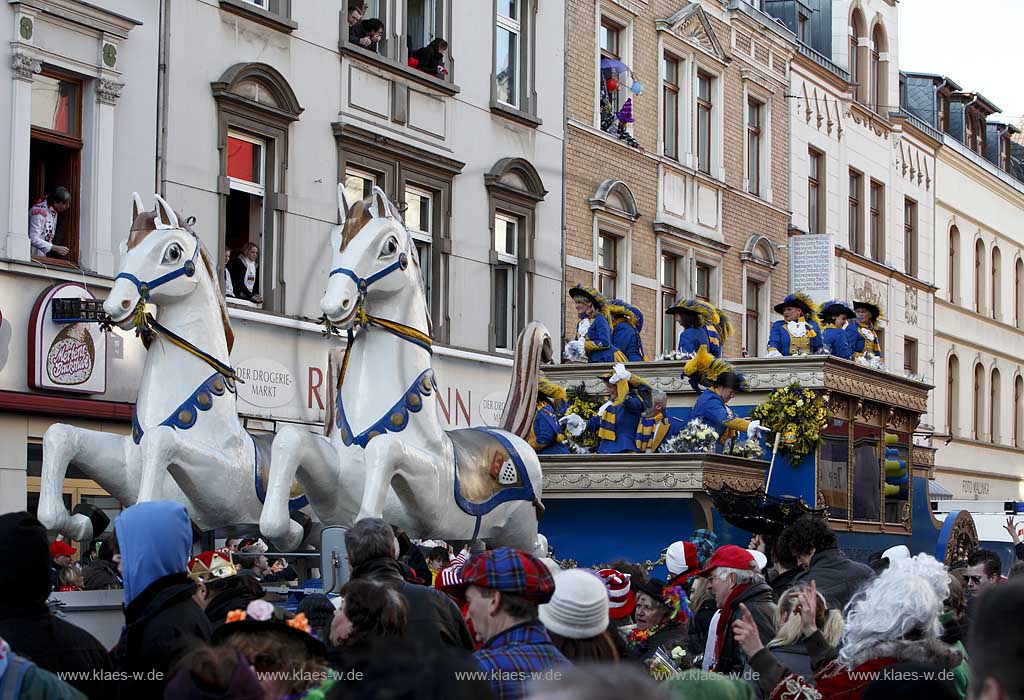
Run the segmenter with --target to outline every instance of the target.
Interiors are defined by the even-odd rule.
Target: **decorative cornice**
[[[98,79],[95,87],[97,102],[103,104],[116,105],[117,101],[125,84],[103,79]]]
[[[927,466],[929,467],[934,466],[936,449],[922,446],[915,445],[912,449],[911,460],[913,465]]]
[[[835,245],[835,257],[846,259],[856,264],[886,277],[916,288],[933,295],[939,288],[925,281],[909,275],[894,268],[854,252],[839,245]]]
[[[597,498],[625,494],[639,497],[653,495],[668,497],[689,498],[710,488],[717,488],[726,485],[745,490],[752,490],[762,485],[766,462],[712,454],[635,454],[625,453],[605,455],[566,455],[541,457],[545,495]]]
[[[33,83],[34,75],[41,72],[42,61],[27,54],[19,52],[15,52],[12,56],[13,79]]]
[[[835,360],[829,363],[835,365],[824,373],[824,383],[826,388],[848,395],[860,397],[865,400],[905,409],[918,413],[925,413],[927,409],[927,397],[930,386],[877,371],[863,370],[853,363],[840,360]]]

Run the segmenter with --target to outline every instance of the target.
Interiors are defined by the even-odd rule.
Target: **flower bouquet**
[[[585,345],[583,340],[574,340],[566,343],[563,354],[565,359],[570,362],[582,362],[586,360]]]
[[[585,421],[597,414],[600,404],[590,400],[587,395],[579,391],[574,392],[570,391],[570,398],[566,414],[575,414]],[[595,432],[587,431],[576,437],[571,436],[568,431],[564,431],[566,442],[572,452],[578,454],[588,454],[596,450],[599,440]]]
[[[736,440],[732,441],[725,451],[726,454],[750,459],[761,459],[764,453],[764,450],[758,439],[751,438],[742,441]]]
[[[875,369],[884,369],[884,363],[882,358],[878,355],[874,353],[866,353],[856,358],[855,363]]]
[[[659,452],[668,453],[700,453],[713,452],[719,437],[719,433],[700,419],[693,419],[675,436],[669,440],[665,441],[659,449]]]
[[[821,441],[821,431],[826,427],[828,418],[827,403],[828,397],[803,387],[796,381],[788,386],[778,389],[752,411],[749,417],[758,420],[771,431],[766,441],[770,444],[775,440],[775,433],[781,433],[782,437],[781,451],[788,453],[791,463],[795,465],[805,456],[815,450]]]
[[[651,657],[647,662],[648,667],[653,677],[659,680],[666,680],[675,674],[680,673],[685,669],[684,660],[686,656],[686,652],[682,648],[677,646],[672,651],[668,651],[661,647],[657,648]],[[677,657],[676,653],[681,651],[682,655]]]
[[[692,353],[685,353],[678,350],[674,350],[658,356],[657,361],[687,361],[693,357]]]

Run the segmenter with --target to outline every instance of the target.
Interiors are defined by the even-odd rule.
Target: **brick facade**
[[[676,288],[680,295],[693,296],[696,290],[695,265],[699,262],[712,268],[709,299],[731,315],[736,333],[726,346],[726,355],[740,356],[745,347],[743,315],[747,277],[763,283],[757,348],[749,347],[749,355],[763,354],[772,313],[770,307],[787,293],[785,248],[789,219],[789,123],[787,103],[789,68],[793,45],[770,19],[726,8],[727,2],[708,0],[682,8],[669,0],[568,0],[571,25],[567,55],[568,130],[566,145],[566,292],[574,283],[597,284],[597,230],[619,235],[616,296],[625,297],[644,312],[646,320],[642,338],[649,358],[661,353],[663,332],[675,337],[676,329],[663,330],[660,299],[661,253],[679,256]],[[599,21],[602,16],[619,28],[619,56],[633,71],[620,88],[620,101],[631,96],[625,84],[639,79],[643,92],[633,96],[633,135],[640,145],[638,149],[598,128]],[[757,196],[746,193],[746,96],[762,101],[762,168],[769,168]],[[663,86],[662,56],[669,52],[678,62],[678,160],[665,156],[662,142]],[[710,174],[697,172],[696,83],[698,70],[712,75],[712,151]],[[608,181],[620,181],[635,201],[635,213],[631,217],[618,206],[629,196],[601,205],[599,187]],[[573,336],[577,317],[571,304],[567,303],[563,337]]]

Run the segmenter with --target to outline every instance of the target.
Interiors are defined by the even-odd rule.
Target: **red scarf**
[[[746,583],[735,587],[730,593],[722,607],[720,616],[717,625],[717,634],[715,650],[715,671],[720,663],[721,651],[728,631],[734,604],[736,599],[752,585],[751,583]]]

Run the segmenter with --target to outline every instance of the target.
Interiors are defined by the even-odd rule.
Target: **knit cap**
[[[586,639],[597,636],[607,629],[609,622],[608,593],[604,583],[597,575],[581,569],[572,569],[556,574],[555,579],[555,590],[550,602],[539,607],[539,619],[549,631],[566,638],[577,639]]]

